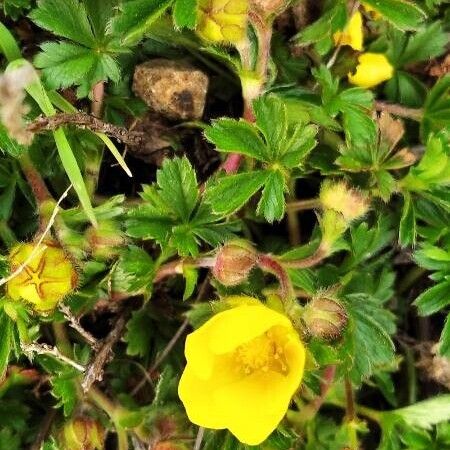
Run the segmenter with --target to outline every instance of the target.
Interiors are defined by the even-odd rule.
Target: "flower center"
[[[286,359],[281,343],[276,340],[272,331],[270,330],[263,334],[241,345],[235,350],[234,355],[236,369],[248,375],[256,371],[262,371],[266,372],[270,370],[276,371],[280,373],[285,374],[288,370]]]

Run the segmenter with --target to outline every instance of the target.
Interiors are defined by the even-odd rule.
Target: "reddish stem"
[[[190,266],[199,268],[201,267],[206,268],[210,268],[215,265],[216,257],[204,257],[196,260],[187,258],[179,260],[172,261],[163,265],[159,267],[156,273],[154,279],[154,283],[159,282],[168,277],[174,275],[183,273],[183,265]]]
[[[327,252],[323,249],[320,246],[313,255],[310,256],[303,259],[297,260],[281,260],[280,263],[284,268],[300,269],[312,267],[318,264],[327,256]]]
[[[294,290],[291,283],[290,279],[283,266],[275,259],[271,255],[261,254],[258,257],[258,266],[263,270],[271,273],[277,277],[279,281],[280,285],[280,293],[283,300],[295,298]]]

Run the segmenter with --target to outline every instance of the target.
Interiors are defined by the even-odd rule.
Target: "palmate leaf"
[[[54,42],[48,42],[41,45],[42,52],[35,57],[35,65],[43,70],[44,76],[49,87],[53,89],[75,85],[81,86],[78,90],[78,97],[86,97],[94,85],[100,81],[111,80],[118,83],[120,76],[120,70],[112,54],[119,49],[112,41],[106,30],[107,25],[114,11],[115,0],[108,0],[100,6],[100,2],[93,0],[71,0],[67,2],[63,0],[41,0],[31,16],[35,23],[58,36],[68,39],[73,42],[62,41],[58,43]],[[65,15],[62,19],[58,16]]]
[[[37,55],[34,61],[36,67],[42,69],[45,76],[47,86],[51,89],[56,89],[65,88],[74,85],[80,85],[78,92],[79,97],[86,96],[94,84],[99,81],[106,79],[110,79],[115,82],[120,81],[120,70],[115,60],[110,56],[104,53],[99,53],[92,49],[67,42],[48,42],[41,45],[42,52]]]
[[[128,235],[136,238],[147,239],[154,239],[164,248],[176,249],[181,256],[198,255],[199,246],[203,240],[214,247],[232,237],[236,227],[236,222],[223,223],[223,215],[213,213],[209,205],[200,200],[195,172],[188,160],[184,157],[165,161],[157,174],[157,184],[153,186],[144,186],[144,191],[141,195],[144,203],[131,210],[128,215],[126,226]]]

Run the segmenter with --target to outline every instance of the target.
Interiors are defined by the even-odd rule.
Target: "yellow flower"
[[[53,310],[59,301],[75,288],[77,281],[77,274],[73,265],[61,247],[54,241],[47,240],[42,243],[47,247],[43,251],[39,249],[36,253],[20,272],[7,283],[7,295],[14,300],[23,299],[32,304],[37,312],[47,312]],[[35,248],[35,243],[24,243],[16,246],[12,249],[9,258],[11,272],[16,271],[22,264],[26,262]]]
[[[348,73],[349,82],[360,87],[367,88],[373,87],[391,78],[394,73],[394,69],[384,54],[370,53],[364,53],[359,56],[358,60],[359,64],[357,65],[355,74]]]
[[[187,364],[180,381],[178,392],[191,422],[203,427],[215,429],[228,429],[242,442],[249,445],[256,445],[264,441],[277,426],[287,411],[292,396],[299,386],[303,375],[305,355],[305,349],[290,321],[286,316],[272,310],[253,299],[246,297],[233,297],[229,303],[240,303],[240,305],[217,314],[202,326],[187,337],[185,348]]]
[[[240,41],[244,38],[246,32],[247,20],[248,0],[200,0],[199,4],[197,33],[205,40],[218,43],[223,42],[236,43]]]
[[[351,18],[346,27],[343,31],[339,31],[334,34],[334,39],[335,45],[347,45],[358,51],[362,50],[363,46],[363,26],[362,17],[361,13],[357,10]]]

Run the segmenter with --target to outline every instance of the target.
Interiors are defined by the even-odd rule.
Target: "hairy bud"
[[[355,189],[348,186],[345,181],[338,181],[326,180],[322,185],[320,195],[321,202],[324,209],[330,209],[340,213],[347,222],[350,222],[366,214],[369,208],[369,204],[367,198],[362,193]]]
[[[77,282],[77,273],[73,264],[68,256],[55,240],[44,240],[38,249],[34,243],[23,243],[14,247],[9,256],[10,271],[17,274],[7,282],[7,294],[13,300],[24,300],[32,304],[35,311],[43,313],[52,311],[65,296],[75,289]]]
[[[205,40],[217,43],[237,43],[243,39],[246,34],[248,2],[247,0],[199,0],[199,8],[197,33]]]
[[[99,422],[89,417],[80,417],[66,423],[62,431],[61,441],[64,449],[67,450],[102,450],[104,447],[105,431]]]
[[[342,304],[337,301],[337,300],[325,295],[321,295],[314,298],[305,306],[303,313],[302,318],[308,332],[312,336],[328,340],[337,339],[340,335],[347,323],[347,314]]]
[[[97,228],[93,227],[89,227],[86,231],[85,235],[88,246],[94,258],[102,260],[110,259],[117,255],[121,247],[126,241],[126,239],[118,224],[112,221],[106,221],[99,224]]]
[[[251,271],[255,267],[257,260],[257,252],[249,245],[244,242],[234,241],[223,246],[218,252],[215,265],[213,269],[213,275],[219,282],[226,286],[233,286],[244,282],[248,277]]]

